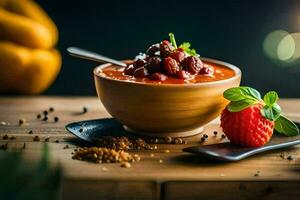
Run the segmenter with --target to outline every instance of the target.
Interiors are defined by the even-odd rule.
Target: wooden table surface
[[[248,199],[261,198],[274,200],[289,197],[289,199],[300,199],[300,145],[288,149],[261,154],[235,163],[216,162],[182,152],[182,148],[189,146],[210,144],[227,141],[221,138],[221,131],[216,121],[206,126],[204,132],[210,136],[207,142],[199,142],[201,135],[190,138],[188,144],[183,145],[157,144],[157,150],[145,150],[137,152],[141,157],[141,162],[133,163],[131,168],[123,168],[118,164],[97,164],[71,159],[71,153],[77,146],[79,140],[65,130],[65,124],[76,121],[110,117],[96,97],[50,97],[39,96],[35,97],[0,97],[0,122],[6,122],[10,125],[0,125],[0,143],[8,142],[8,149],[15,149],[22,148],[24,142],[26,143],[25,158],[30,161],[34,161],[39,158],[45,137],[50,137],[51,158],[53,163],[60,162],[64,171],[63,191],[62,193],[63,199],[185,199]],[[290,118],[296,121],[300,121],[300,99],[284,99],[279,102],[285,114]],[[49,121],[45,122],[37,119],[36,115],[52,106],[56,110],[49,115]],[[16,140],[2,140],[2,135],[16,136]],[[293,155],[293,160],[284,159],[280,156],[283,151],[285,155]],[[17,123],[21,118],[26,119],[26,124],[21,126]],[[40,142],[32,141],[35,134],[41,138]],[[89,111],[85,114],[80,114],[84,105]],[[59,122],[53,122],[53,116],[59,116]],[[217,137],[212,136],[215,129],[219,132]],[[63,149],[66,144],[71,147],[67,149]],[[104,165],[108,171],[101,170]],[[28,134],[29,130],[33,130],[33,134]],[[259,176],[254,175],[260,170]],[[57,144],[55,140],[61,141]],[[167,148],[170,152],[166,153]],[[153,158],[150,154],[154,154]]]

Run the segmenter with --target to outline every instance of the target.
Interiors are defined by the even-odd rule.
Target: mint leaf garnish
[[[195,49],[191,49],[191,45],[189,42],[185,42],[183,43],[178,47],[181,48],[188,54],[192,56],[198,55]]]
[[[238,101],[246,99],[258,100],[257,101],[261,100],[261,96],[259,92],[255,89],[250,87],[240,86],[242,87],[236,87],[228,89],[223,93],[224,98],[231,101]]]
[[[250,106],[255,104],[259,102],[258,101],[253,99],[248,98],[250,99],[245,99],[238,101],[231,101],[227,107],[227,109],[231,112],[238,112],[243,110]]]
[[[271,107],[272,106],[276,103],[279,98],[278,99],[278,95],[275,91],[271,91],[267,93],[266,93],[263,99],[264,99],[265,104]]]
[[[278,99],[278,95],[275,91],[271,91],[267,93],[266,93],[263,99],[264,99],[265,105],[261,110],[261,114],[266,118],[272,121],[274,121],[279,118],[281,113],[281,109],[279,105],[276,103],[279,98]]]
[[[299,130],[297,126],[291,121],[287,118],[283,116],[280,116],[275,122],[275,130],[280,133],[286,136],[294,136],[299,135]]]
[[[176,50],[177,48],[177,46],[174,34],[173,33],[169,33],[170,41],[172,45]]]

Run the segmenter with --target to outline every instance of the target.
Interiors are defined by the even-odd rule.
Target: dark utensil
[[[199,156],[203,156],[214,159],[226,161],[237,161],[256,154],[267,151],[284,148],[300,144],[300,135],[298,136],[290,137],[286,137],[281,135],[275,131],[274,132],[272,139],[264,146],[259,148],[248,148],[236,146],[229,143],[224,143],[209,145],[200,146],[196,146],[190,147],[183,149],[183,151],[191,153],[198,154]],[[300,129],[300,124],[295,122],[295,123]]]

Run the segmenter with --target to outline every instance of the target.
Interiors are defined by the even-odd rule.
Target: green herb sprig
[[[194,56],[198,55],[196,51],[196,50],[191,48],[191,44],[188,42],[183,42],[178,48],[177,45],[174,34],[173,33],[169,33],[170,43],[171,41],[172,47],[173,45],[175,49],[179,48],[183,49],[186,53],[192,56]]]
[[[255,104],[261,103],[264,105],[260,112],[262,116],[272,121],[275,121],[275,130],[280,133],[286,136],[294,136],[299,134],[299,130],[297,126],[292,121],[285,117],[281,113],[281,107],[277,104],[277,100],[279,99],[278,95],[275,91],[267,92],[264,96],[262,100],[260,93],[256,89],[249,87],[242,86],[238,87],[231,88],[227,90],[223,93],[224,98],[231,101],[227,107],[230,112],[238,112],[243,110]]]

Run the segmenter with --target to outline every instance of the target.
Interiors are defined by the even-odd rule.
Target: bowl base
[[[134,134],[143,136],[154,137],[168,137],[166,136],[173,137],[186,137],[195,135],[199,134],[203,131],[203,127],[199,127],[191,130],[186,131],[174,132],[158,132],[160,133],[149,132],[141,131],[133,129],[125,125],[123,125],[123,128],[127,131]]]

